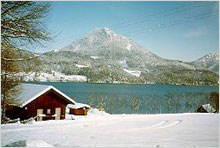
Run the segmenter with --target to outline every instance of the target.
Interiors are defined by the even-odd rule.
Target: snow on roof
[[[78,103],[74,103],[76,104],[68,104],[67,107],[71,109],[78,109],[86,107],[84,108],[90,108],[90,106],[86,104]]]
[[[30,84],[25,83],[21,84],[17,86],[16,85],[16,89],[18,89],[17,95],[16,93],[13,97],[12,95],[11,97],[17,99],[15,100],[19,100],[20,106],[21,107],[23,107],[43,94],[48,91],[52,89],[68,100],[70,102],[74,104],[75,102],[75,101],[60,91],[54,87],[49,85],[45,85],[31,84]]]
[[[201,106],[209,113],[214,113],[216,111],[210,104],[206,104]]]

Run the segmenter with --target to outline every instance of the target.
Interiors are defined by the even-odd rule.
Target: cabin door
[[[55,120],[60,120],[61,114],[61,108],[55,108],[55,113],[56,115]]]
[[[43,116],[38,116],[41,114],[42,115],[43,113],[43,109],[37,109],[37,114],[38,118],[37,116],[37,121],[42,121],[42,117]]]

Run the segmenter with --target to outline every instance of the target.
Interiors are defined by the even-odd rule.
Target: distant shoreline
[[[152,84],[148,83],[150,84],[144,83],[110,83],[102,82],[104,83],[96,82],[91,82],[75,81],[26,81],[23,83],[32,83],[36,84],[37,83],[42,83],[40,84],[45,83],[81,83],[96,84],[108,84],[112,85],[110,84],[115,85],[166,85],[181,86],[200,86],[198,87],[203,86],[219,86],[219,84],[213,85],[199,85],[183,84]]]

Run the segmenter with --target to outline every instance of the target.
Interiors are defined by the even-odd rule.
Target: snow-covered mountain
[[[215,51],[217,52],[213,52],[206,55],[192,62],[192,64],[203,68],[207,69],[216,73],[219,73],[219,51]]]
[[[104,28],[100,29],[96,28],[98,29],[95,29],[91,32],[85,37],[81,39],[74,41],[69,45],[57,51],[56,49],[56,52],[70,51],[79,54],[89,56],[94,59],[108,59],[112,60],[116,63],[122,65],[123,68],[140,68],[154,66],[176,66],[193,69],[195,68],[194,66],[178,61],[164,59],[154,54],[147,49],[139,45],[130,39],[121,35],[117,34],[108,28]],[[133,63],[129,65],[128,66],[129,63]]]
[[[86,54],[90,54],[92,55],[97,53],[101,49],[105,47],[106,48],[121,48],[118,50],[123,50],[132,51],[137,50],[135,51],[147,52],[147,50],[145,50],[140,46],[135,43],[128,38],[121,35],[117,34],[108,28],[101,28],[103,29],[96,28],[85,37],[81,39],[75,41],[70,45],[60,50],[63,51],[69,51],[78,52]]]
[[[89,80],[95,82],[100,82],[145,83],[189,84],[203,84],[208,83],[213,84],[217,83],[218,75],[199,66],[198,65],[181,61],[165,59],[158,56],[147,49],[139,45],[127,37],[117,34],[108,28],[103,28],[99,29],[95,29],[83,38],[74,41],[69,45],[61,49],[57,49],[40,55],[44,66],[41,68],[46,72],[56,71],[72,75],[86,75]]]
[[[73,42],[69,45],[64,48],[59,50],[60,51],[69,51],[83,55],[86,55],[93,59],[109,59],[119,64],[123,64],[126,66],[127,62],[132,59],[140,64],[140,63],[144,63],[144,62],[147,56],[148,58],[148,62],[152,63],[152,61],[158,61],[159,57],[150,52],[149,50],[145,49],[134,42],[128,38],[121,35],[117,34],[108,28],[104,28],[100,29],[96,28],[98,29],[95,29],[91,32],[85,37],[81,39],[77,40]],[[123,63],[121,63],[121,61],[126,61]],[[136,64],[135,67],[137,66]]]

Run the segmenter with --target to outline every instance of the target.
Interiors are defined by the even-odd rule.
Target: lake
[[[88,83],[66,82],[37,82],[33,84],[51,85],[55,87],[63,92],[67,95],[72,98],[77,102],[86,103],[94,107],[100,108],[104,108],[106,112],[113,114],[123,114],[121,113],[129,114],[134,113],[143,114],[172,113],[194,112],[200,106],[207,103],[211,103],[209,100],[210,93],[219,91],[219,86],[196,86],[174,85],[167,85],[145,84],[104,84]]]

